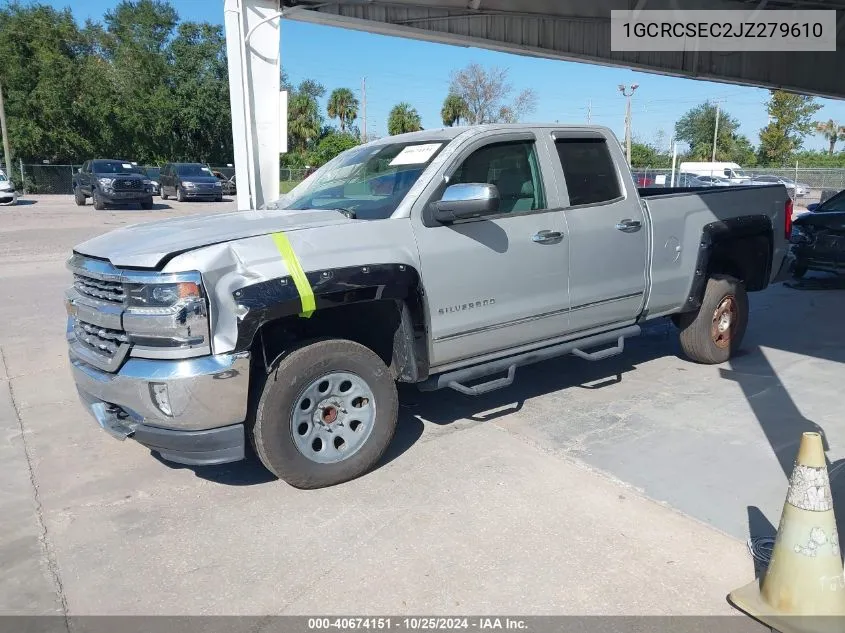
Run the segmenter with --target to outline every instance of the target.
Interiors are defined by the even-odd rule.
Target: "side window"
[[[539,166],[533,140],[490,144],[480,148],[467,157],[450,179],[449,184],[466,183],[488,183],[496,186],[499,192],[501,213],[520,213],[547,208]]]
[[[556,140],[557,151],[563,170],[571,206],[602,203],[620,198],[622,194],[615,166],[604,138],[565,138]]]
[[[733,173],[731,169],[727,168],[723,170],[725,176],[729,178],[733,177]]]

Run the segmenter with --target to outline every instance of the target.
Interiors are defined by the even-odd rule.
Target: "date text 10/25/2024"
[[[527,623],[521,618],[497,617],[403,617],[396,618],[388,617],[328,617],[326,618],[309,618],[307,626],[309,631],[332,630],[510,630],[527,631]]]

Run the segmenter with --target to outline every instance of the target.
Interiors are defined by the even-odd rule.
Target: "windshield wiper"
[[[351,209],[343,207],[337,207],[332,209],[341,213],[350,219],[357,219],[357,215],[355,211]]]

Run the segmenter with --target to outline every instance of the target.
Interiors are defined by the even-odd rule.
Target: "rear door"
[[[568,328],[567,252],[569,247],[564,216],[561,210],[548,146],[537,142],[534,132],[500,132],[477,135],[466,143],[435,177],[414,206],[412,220],[421,260],[421,272],[429,306],[433,365],[438,366],[549,339],[564,334]],[[429,203],[440,199],[447,185],[458,183],[487,183],[497,185],[501,199],[500,214],[442,225],[431,217]]]
[[[624,325],[634,323],[642,310],[647,282],[648,233],[638,195],[619,144],[608,131],[561,130],[553,133],[556,162],[567,224],[571,238],[569,244],[570,324],[572,331],[582,331],[613,324]]]

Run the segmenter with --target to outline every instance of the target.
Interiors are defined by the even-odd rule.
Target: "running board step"
[[[589,361],[597,361],[621,354],[624,350],[624,340],[641,334],[640,326],[635,325],[624,328],[613,330],[581,339],[561,343],[547,347],[432,376],[417,385],[421,391],[432,391],[444,388],[450,388],[466,395],[478,395],[509,386],[514,382],[516,368],[557,357],[572,354]],[[493,375],[507,370],[507,376],[469,387],[464,383]],[[583,351],[592,348],[608,344],[613,343],[613,347],[592,352]]]

